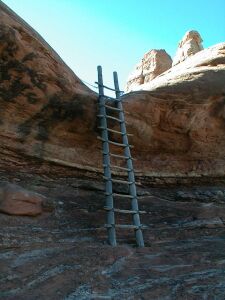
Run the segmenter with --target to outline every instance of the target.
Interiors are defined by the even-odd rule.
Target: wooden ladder
[[[104,208],[107,212],[107,224],[105,225],[107,229],[109,244],[113,246],[117,246],[116,235],[116,228],[133,229],[135,233],[136,242],[139,247],[144,247],[144,242],[142,232],[143,227],[140,222],[140,212],[138,206],[135,178],[132,159],[130,151],[130,147],[127,134],[124,114],[118,80],[117,72],[113,72],[114,84],[115,88],[113,89],[103,85],[102,66],[97,66],[98,75],[98,79],[99,97],[98,106],[99,104],[99,112],[98,116],[100,120],[101,137],[97,137],[102,141],[103,153],[103,163],[105,187],[106,205]],[[126,224],[122,225],[116,224],[115,219],[115,213],[130,214],[132,215],[133,224],[131,226]],[[131,201],[131,210],[115,208],[114,205],[114,197],[121,199],[127,199]],[[126,171],[127,175],[127,179],[125,180],[116,179],[112,178],[112,170]],[[127,194],[113,192],[113,183],[125,184],[127,188]],[[123,155],[114,154],[110,152],[110,144],[122,148],[123,152]],[[104,88],[115,91],[116,98],[109,98],[104,95]],[[111,157],[125,162],[125,167],[110,164]],[[123,142],[115,142],[110,140],[109,137],[110,133],[118,134]],[[108,120],[115,122],[119,125],[119,131],[108,128]],[[112,105],[106,104],[108,99],[112,100]],[[117,117],[110,115],[110,112],[116,114]]]

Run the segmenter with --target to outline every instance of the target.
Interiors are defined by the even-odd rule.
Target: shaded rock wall
[[[0,3],[0,37],[1,41],[0,54],[1,73],[0,92],[0,99],[1,109],[0,114],[1,122],[0,126],[1,144],[0,148],[1,158],[0,162],[1,168],[27,168],[32,169],[32,160],[61,162],[65,164],[72,162],[76,165],[88,164],[88,157],[92,152],[92,142],[97,139],[95,133],[96,123],[97,95],[87,88],[65,64],[43,39],[38,35],[17,16]]]
[[[37,33],[0,2],[0,37],[1,41],[0,52],[1,79],[0,86],[0,136],[1,140],[0,149],[0,168],[13,176],[15,171],[33,173],[53,177],[70,176],[99,178],[99,174],[102,170],[101,144],[97,139],[98,132],[97,125],[97,95],[86,87]],[[139,88],[146,90],[123,95],[124,107],[127,112],[126,117],[129,132],[134,134],[130,141],[135,146],[133,154],[137,159],[135,166],[140,181],[170,183],[176,183],[180,180],[191,183],[196,182],[196,178],[203,182],[215,180],[223,180],[225,172],[224,153],[225,146],[224,133],[224,98],[222,94],[224,90],[225,62],[224,43],[215,46],[197,53]],[[119,141],[118,136],[111,134],[110,138],[115,141]],[[119,154],[119,150],[112,146],[112,151]],[[116,125],[110,122],[109,126],[116,129]],[[123,176],[124,172],[115,174]]]

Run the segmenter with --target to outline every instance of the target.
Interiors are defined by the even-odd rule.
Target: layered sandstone
[[[0,168],[8,173],[18,171],[38,174],[46,176],[89,176],[99,178],[102,171],[102,164],[101,143],[96,139],[99,134],[97,115],[97,95],[87,88],[72,72],[38,34],[1,3],[0,17],[1,43],[0,53],[2,76],[0,87],[1,120],[0,127]],[[171,177],[175,183],[179,178],[191,183],[196,176],[200,180],[212,181],[218,177],[223,179],[225,172],[225,164],[224,151],[225,147],[224,130],[224,87],[225,67],[224,42],[199,52],[143,85],[139,87],[136,93],[127,94],[123,97],[124,107],[127,112],[126,118],[129,132],[134,134],[130,141],[134,146],[133,154],[137,159],[135,166],[141,181],[155,180],[160,178],[168,183]],[[118,136],[110,135],[111,140],[118,141]],[[110,123],[109,126],[116,129],[116,125]],[[116,147],[111,149],[118,154]]]
[[[159,50],[153,49],[151,50],[145,54],[141,61],[136,65],[135,69],[129,76],[126,86],[126,91],[131,91],[133,86],[139,86],[145,83],[148,83],[162,73],[171,68],[172,64],[172,60],[165,50],[161,49]]]
[[[59,165],[81,166],[88,167],[89,163],[87,158],[94,152],[95,146],[92,142],[97,140],[94,132],[96,128],[97,102],[97,95],[87,88],[54,51],[35,31],[1,2],[0,7],[0,62],[1,70],[0,93],[0,102],[1,106],[0,117],[1,144],[0,149],[0,166],[9,170],[17,168],[24,170],[32,170],[32,164],[38,163],[35,171],[45,172],[40,170],[40,162],[44,169],[44,162],[54,162]],[[99,153],[97,160],[101,157]]]
[[[224,123],[225,100],[224,95],[225,89],[224,85],[225,73],[225,43],[221,43],[197,53],[159,76],[149,83],[135,88],[136,92],[125,95],[126,109],[131,113],[127,118],[132,126],[132,131],[135,132],[136,142],[140,151],[143,151],[142,157],[144,157],[142,170],[145,169],[146,173],[153,169],[158,175],[158,170],[166,176],[174,172],[175,176],[224,176],[225,164],[224,156],[225,152]],[[149,162],[146,161],[148,156]]]
[[[221,182],[224,178],[224,114],[225,101],[221,94],[224,88],[224,43],[215,47],[211,56],[199,57],[201,66],[188,59],[177,66],[177,72],[167,74],[167,79],[146,90],[127,94],[123,98],[129,132],[134,134],[131,143],[135,145],[136,167],[140,172],[137,181],[157,183],[164,179],[164,188],[150,188],[137,185],[140,210],[144,210],[141,221],[147,226],[144,232],[145,249],[134,248],[134,232],[127,230],[117,231],[118,247],[106,246],[105,213],[103,209],[105,198],[104,185],[100,182],[101,162],[101,145],[97,140],[97,95],[88,90],[46,43],[17,16],[7,9],[0,1],[0,68],[2,75],[0,86],[0,204],[6,213],[0,213],[0,286],[0,298],[9,299],[161,299],[173,298],[202,299],[225,298],[225,284],[224,229],[225,223],[224,186],[211,187],[208,183],[215,184],[217,175]],[[180,187],[181,178],[187,183],[199,183],[205,179],[207,187]],[[119,224],[131,224],[125,213],[115,217]],[[29,214],[32,208],[39,214],[36,218],[16,216]],[[52,207],[53,202],[55,210],[50,214],[41,214],[41,210]],[[113,190],[118,193],[124,192],[124,187],[115,185]],[[130,209],[130,202],[123,201],[124,209]],[[178,185],[170,189],[167,184],[172,181]],[[118,136],[109,136],[116,141]],[[185,67],[190,73],[185,74]],[[13,186],[9,182],[17,182]]]

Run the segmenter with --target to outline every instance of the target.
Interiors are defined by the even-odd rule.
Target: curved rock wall
[[[13,175],[16,171],[40,174],[44,176],[68,177],[73,176],[88,176],[100,178],[99,174],[102,170],[101,142],[97,140],[98,131],[97,126],[97,95],[86,87],[47,44],[42,38],[38,35],[17,16],[0,3],[0,64],[1,68],[0,99],[1,108],[0,113],[0,169]],[[188,182],[199,180],[213,181],[216,177],[224,179],[225,171],[225,139],[224,112],[225,102],[223,94],[224,90],[225,66],[224,43],[199,52],[140,87],[146,90],[124,95],[124,107],[127,112],[128,131],[134,135],[130,142],[135,146],[133,154],[137,159],[135,166],[138,171],[139,179],[147,181],[151,180],[156,181],[160,178],[168,183],[171,177],[174,183],[183,178]],[[154,76],[154,69],[149,68],[150,75]],[[111,139],[118,141],[118,137],[111,135]],[[111,151],[119,153],[115,147]]]
[[[46,161],[58,164],[80,166],[89,164],[87,159],[93,151],[93,143],[96,139],[94,132],[96,125],[97,95],[84,85],[79,79],[40,36],[22,20],[0,2],[0,64],[1,68],[0,101],[1,108],[0,113],[0,133],[1,139],[0,152],[1,156],[0,163],[1,168],[6,168],[10,170],[16,168],[32,170],[32,160],[35,164]],[[101,161],[100,153],[97,160]],[[37,164],[35,171],[40,169]]]

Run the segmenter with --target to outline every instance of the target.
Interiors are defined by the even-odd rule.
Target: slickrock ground
[[[0,200],[21,202],[21,194],[38,195],[42,199],[41,214],[35,217],[8,215],[0,212],[0,299],[48,299],[80,300],[99,299],[194,299],[225,300],[225,216],[224,151],[225,147],[224,106],[224,43],[200,52],[173,68],[177,71],[165,73],[165,81],[145,91],[127,94],[123,97],[129,131],[133,133],[134,155],[137,159],[136,165],[140,208],[148,212],[142,216],[142,223],[148,226],[144,233],[146,248],[140,249],[135,248],[133,232],[124,231],[118,234],[119,247],[113,248],[106,244],[105,220],[103,184],[100,180],[101,164],[101,145],[97,140],[97,95],[84,86],[81,82],[37,33],[0,2],[0,65],[1,69],[0,92],[0,187],[17,183],[20,196],[4,198],[4,188],[0,194]],[[118,223],[131,223],[131,220],[117,216]],[[115,191],[126,192],[122,186],[117,186]],[[124,209],[128,208],[128,204],[123,202]]]
[[[223,300],[225,296],[225,210],[225,187],[198,187],[190,189],[181,187],[165,189],[138,187],[140,208],[146,210],[147,214],[143,215],[142,222],[148,226],[144,233],[145,242],[147,247],[140,249],[135,248],[133,234],[125,231],[123,235],[118,236],[120,246],[113,248],[105,244],[106,234],[103,228],[105,214],[102,210],[104,203],[103,185],[98,182],[70,178],[54,179],[46,181],[45,177],[25,175],[21,177],[17,174],[13,174],[8,180],[14,180],[25,188],[31,189],[52,199],[55,211],[35,218],[9,216],[0,214],[1,229],[0,234],[0,282],[1,290],[0,299],[55,299],[82,299],[86,300],[93,299],[170,299],[212,299]],[[6,177],[1,174],[1,181],[6,181]]]

